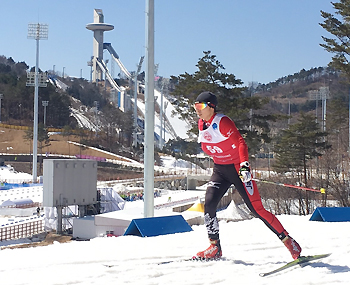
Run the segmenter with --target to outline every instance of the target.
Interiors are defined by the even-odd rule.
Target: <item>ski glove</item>
[[[239,176],[243,183],[244,183],[248,182],[252,180],[252,176],[251,175],[249,162],[245,161],[240,164],[239,175]]]

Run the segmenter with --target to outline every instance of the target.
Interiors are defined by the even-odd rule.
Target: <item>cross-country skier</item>
[[[255,181],[253,181],[248,160],[248,149],[246,144],[232,120],[228,117],[222,114],[218,114],[216,108],[218,103],[217,98],[213,93],[207,92],[200,93],[195,102],[194,107],[199,118],[198,125],[199,131],[199,135],[198,139],[204,152],[213,158],[214,163],[212,175],[206,191],[204,209],[204,221],[208,234],[210,245],[206,250],[197,253],[193,258],[196,259],[216,259],[222,257],[222,250],[220,245],[219,232],[219,224],[216,215],[217,205],[232,183],[233,184],[254,216],[262,220],[269,229],[273,231],[289,250],[293,258],[296,259],[300,256],[301,248],[297,242],[289,235],[277,218],[263,207],[260,195]]]

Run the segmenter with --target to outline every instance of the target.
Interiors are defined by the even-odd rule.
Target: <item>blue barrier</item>
[[[39,186],[43,186],[43,184],[41,183],[11,183],[3,182],[5,183],[0,183],[0,190],[8,190],[16,188],[33,187]]]
[[[169,216],[157,217],[138,219],[133,219],[129,225],[124,235],[132,235],[144,237],[148,237],[162,235],[178,233],[183,232],[188,232],[193,230],[185,220],[182,215],[175,215],[173,216]]]
[[[317,208],[316,208],[310,219],[310,221],[315,221],[334,222],[345,222],[350,221],[350,207],[319,207]]]

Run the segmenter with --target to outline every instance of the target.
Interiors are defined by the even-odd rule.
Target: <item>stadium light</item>
[[[39,77],[39,40],[48,39],[48,24],[30,23],[28,26],[28,32],[27,39],[36,39],[36,63],[35,67],[34,100],[34,114],[33,137],[33,167],[32,171],[33,179],[34,184],[37,180],[37,149],[38,127],[38,99]]]

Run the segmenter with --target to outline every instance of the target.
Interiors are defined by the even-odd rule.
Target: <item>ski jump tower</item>
[[[108,31],[115,29],[113,25],[104,23],[104,17],[102,9],[94,9],[94,23],[86,24],[86,28],[94,32],[93,47],[93,53],[92,66],[93,68],[92,81],[95,82],[102,80],[102,76],[103,72],[97,62],[98,60],[103,61],[103,32]]]

